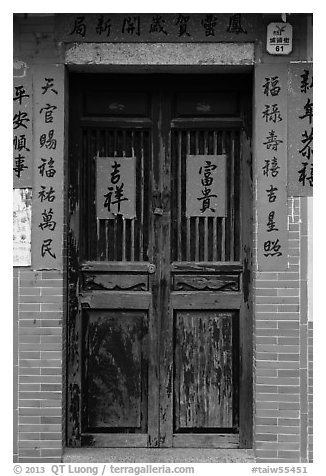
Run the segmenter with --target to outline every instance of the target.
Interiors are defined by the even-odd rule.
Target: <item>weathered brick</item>
[[[281,304],[283,305],[278,305],[278,310],[277,308],[278,313],[290,313],[295,312],[293,313],[299,312],[299,304]]]
[[[47,407],[51,408],[60,407],[62,406],[62,399],[56,400],[55,400],[53,396],[53,399],[43,400],[41,400],[41,407],[43,408]]]
[[[50,416],[60,416],[61,419],[61,414],[62,412],[60,408],[19,408],[19,415],[26,416],[41,416],[39,417],[45,416],[49,417]]]
[[[42,424],[51,424],[49,425],[56,424],[62,424],[61,415],[61,414],[58,416],[42,416],[41,419],[40,418]]]
[[[281,329],[285,329],[298,330],[299,328],[299,322],[293,322],[292,319],[291,320],[279,321],[278,324],[278,328]],[[296,318],[299,318],[298,314],[293,314]],[[290,314],[292,315],[292,313]]]
[[[261,288],[284,289],[288,289],[299,288],[300,284],[299,277],[298,279],[292,280],[272,281],[260,281],[257,283],[257,287]]]
[[[54,457],[61,458],[62,453],[62,449],[55,449],[51,448],[43,449],[42,447],[41,452],[41,456],[45,458],[46,457]],[[57,460],[51,460],[53,462]],[[47,459],[50,460],[50,458]],[[47,461],[46,459],[45,461]]]
[[[61,359],[62,357],[62,352],[60,351],[53,351],[50,350],[46,351],[41,351],[41,359]]]
[[[299,362],[297,361],[276,361],[260,360],[256,360],[256,366],[262,368],[266,368],[287,369],[299,369]]]
[[[275,369],[264,369],[256,368],[255,371],[256,376],[261,378],[264,377],[277,377],[277,370]]]
[[[285,289],[277,289],[277,296],[282,296],[287,297],[291,296],[295,297],[299,297],[299,288],[287,288]]]
[[[256,384],[276,385],[280,385],[282,386],[287,385],[291,385],[298,386],[299,384],[299,378],[295,378],[269,377],[265,376],[263,377],[257,377],[256,382],[258,383]]]
[[[45,391],[51,392],[49,391],[57,392],[61,392],[62,390],[62,384],[41,384],[41,390],[47,392]]]
[[[257,302],[258,297],[271,296],[277,296],[277,289],[271,287],[269,288],[260,288],[255,290],[255,295],[257,296],[256,301]]]
[[[279,386],[278,388],[278,392],[281,393],[300,393],[300,389],[299,386]]]
[[[285,305],[296,304],[299,302],[299,297],[293,296],[257,296],[255,300],[257,304],[264,304],[268,305],[275,304],[281,305],[281,304]]]
[[[256,359],[259,360],[277,360],[277,353],[257,352],[256,355]]]
[[[63,298],[63,289],[62,289],[59,287],[52,288],[50,287],[42,287],[41,289],[40,287],[40,292],[41,296],[56,296],[61,298],[61,301]]]
[[[51,425],[47,424],[39,424],[35,425],[23,424],[24,425],[19,425],[19,431],[24,432],[34,432],[38,433],[55,432],[60,432],[62,428],[62,425],[56,424]]]
[[[257,417],[255,420],[256,425],[277,425],[278,423],[278,419],[276,418],[267,418]]]
[[[257,458],[277,458],[277,450],[258,449],[257,449],[255,452]],[[269,460],[270,459],[266,460],[269,461]]]
[[[63,283],[61,279],[44,279],[38,283],[41,289],[41,294],[43,288],[53,288],[58,287],[56,288],[61,288]]]
[[[283,434],[279,434],[278,436],[278,440],[280,443],[285,442],[290,442],[299,443],[300,441],[300,435],[295,435]]]
[[[61,449],[62,444],[61,441],[55,440],[38,440],[37,443],[34,441],[24,440],[20,440],[19,443],[19,447],[22,448],[50,448],[54,448]]]
[[[25,399],[31,399],[35,400],[44,399],[51,399],[56,400],[61,399],[62,395],[61,392],[50,392],[41,391],[37,392],[19,392],[19,394],[20,398]]]
[[[255,435],[255,438],[256,442],[262,441],[267,441],[276,442],[277,440],[277,434],[273,434],[269,433],[265,434],[259,433]]]
[[[289,434],[299,434],[299,427],[295,427],[289,426],[286,427],[277,425],[256,425],[256,429],[257,433],[268,433]]]
[[[40,457],[38,458],[37,459],[37,463],[61,463],[61,457]],[[18,461],[20,463],[26,463],[35,464],[35,457],[29,457],[31,458],[26,457],[22,457],[21,459],[19,456]]]
[[[278,394],[269,393],[271,394],[266,393],[262,393],[256,392],[256,400],[259,401],[268,401],[273,402],[271,401],[282,402],[291,402],[291,403],[295,402],[299,402],[300,397],[299,394],[284,394],[276,393]]]
[[[299,426],[300,424],[300,419],[295,419],[279,418],[278,420],[278,424],[281,426]]]
[[[41,289],[38,287],[20,287],[19,290],[20,298],[28,296],[40,296],[41,294]]]
[[[267,336],[259,336],[255,338],[256,345],[257,344],[263,345],[270,344],[277,344],[277,337]]]
[[[41,312],[54,311],[62,311],[63,309],[63,305],[61,299],[60,302],[48,304],[49,303],[41,303]]]
[[[294,458],[296,459],[297,457],[299,461],[300,455],[300,451],[281,451],[281,449],[278,453],[278,456],[281,458]]]
[[[260,449],[269,450],[276,450],[278,449],[278,445],[277,442],[267,441],[256,441],[255,447],[256,445],[256,450],[262,450]]]
[[[36,458],[40,456],[40,449],[38,448],[22,449],[25,447],[20,447],[19,452],[19,456],[21,457],[25,457],[29,456],[31,458]],[[22,462],[22,460],[23,459],[19,458],[19,462]],[[35,459],[34,460],[35,462]]]
[[[299,346],[282,345],[274,344],[257,344],[256,347],[256,351],[259,352],[273,352],[280,353],[278,352],[286,353],[284,352],[291,353],[298,353],[299,349]]]
[[[277,277],[278,281],[290,281],[288,280],[294,281],[300,279],[299,274],[294,272],[279,272],[278,274],[277,272]]]
[[[278,359],[281,361],[299,361],[300,356],[298,355],[300,354],[288,353],[279,353],[278,355]]]
[[[19,311],[22,312],[26,311],[29,312],[38,312],[41,310],[40,305],[41,304],[32,303],[28,303],[26,304],[22,303],[20,304],[19,305]]]
[[[35,383],[44,385],[54,383],[61,384],[62,380],[61,376],[49,376],[43,375],[45,376],[38,375],[34,375],[32,376],[20,376],[20,383]]]

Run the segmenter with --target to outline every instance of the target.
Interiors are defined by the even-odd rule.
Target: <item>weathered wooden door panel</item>
[[[131,75],[72,75],[70,167],[70,249],[68,372],[68,444],[91,446],[129,446],[228,447],[251,446],[251,318],[250,311],[251,223],[251,154],[247,128],[245,98],[251,88],[247,77],[233,75],[186,76]],[[115,160],[133,158],[135,165],[135,216],[130,218],[116,212],[105,218],[97,218],[97,202],[106,192],[97,193],[97,158]],[[223,204],[219,216],[191,215],[187,209],[188,196],[193,192],[187,183],[187,171],[190,161],[196,173],[204,162],[218,166]]]
[[[84,350],[83,394],[82,398],[84,404],[83,411],[85,420],[83,426],[87,432],[124,429],[136,432],[142,429],[146,432],[147,424],[147,406],[146,402],[147,390],[147,382],[146,315],[136,311],[130,312],[94,310],[84,310],[83,322],[84,326],[83,332]]]
[[[236,385],[235,370],[238,365],[237,354],[237,316],[235,312],[220,312],[185,311],[177,312],[174,321],[175,326],[174,363],[175,367],[174,378],[174,390],[175,432],[184,432],[228,429],[237,428],[238,423],[237,418],[238,412],[236,408],[238,404],[234,389]]]

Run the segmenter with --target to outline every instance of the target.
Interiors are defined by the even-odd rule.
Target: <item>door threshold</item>
[[[173,447],[180,448],[199,448],[208,449],[212,448],[217,449],[221,448],[226,449],[239,449],[239,434],[223,433],[219,434],[173,434]]]
[[[255,463],[254,454],[252,449],[239,449],[185,448],[67,448],[64,450],[63,463],[105,463],[109,462],[114,463]]]

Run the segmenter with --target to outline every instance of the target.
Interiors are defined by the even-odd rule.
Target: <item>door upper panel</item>
[[[239,204],[240,192],[239,131],[238,127],[220,128],[204,127],[203,123],[198,120],[197,124],[189,124],[187,128],[173,128],[171,144],[172,150],[172,202],[171,230],[172,236],[171,261],[197,262],[201,261],[210,262],[227,262],[240,261],[240,245],[241,241],[240,218],[240,208]],[[187,202],[187,177],[186,168],[189,155],[196,161],[196,156],[205,156],[209,162],[209,156],[224,155],[226,162],[225,175],[223,179],[226,183],[225,189],[219,193],[225,193],[224,199],[226,208],[225,217],[219,217],[205,216],[205,212],[200,216],[186,217]],[[198,168],[200,171],[200,164],[196,170],[199,182]],[[205,190],[210,190],[207,186]]]
[[[148,127],[136,128],[131,124],[127,127],[121,124],[113,127],[109,124],[98,126],[83,125],[81,129],[82,153],[81,176],[85,177],[81,185],[81,225],[83,232],[80,238],[83,251],[82,259],[90,261],[149,261],[148,247],[149,243],[149,198],[151,163],[151,149],[150,142],[151,132]],[[136,218],[127,218],[118,214],[107,219],[99,219],[96,215],[96,171],[97,157],[109,158],[113,157],[117,159],[117,163],[124,157],[135,159],[135,177],[130,177],[130,180],[135,180],[136,196],[131,199],[135,200]],[[113,192],[112,202],[123,182],[123,176],[120,184],[112,184],[108,178],[107,185],[102,192],[103,203],[111,188]]]

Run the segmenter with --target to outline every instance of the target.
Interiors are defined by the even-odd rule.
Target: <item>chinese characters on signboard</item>
[[[72,15],[56,14],[56,32],[58,41],[75,42],[89,41],[96,42],[163,42],[203,41],[207,42],[222,41],[254,41],[263,27],[256,14],[229,13],[192,14],[178,13],[151,13],[133,14],[129,13],[121,14],[100,14],[80,14]]]
[[[226,216],[226,155],[187,155],[186,172],[186,217],[194,216],[209,217],[222,217]]]
[[[13,184],[14,188],[19,188],[32,187],[32,83],[31,74],[27,72],[27,75],[22,77],[15,77],[13,83]]]
[[[98,219],[110,219],[120,215],[128,219],[136,217],[136,190],[135,186],[136,178],[136,159],[133,157],[96,157],[97,164],[96,171],[97,176],[96,187],[96,215]]]
[[[289,179],[288,194],[294,196],[312,196],[313,192],[313,73],[312,64],[307,63],[305,64],[290,64],[289,69],[289,112],[291,119],[289,126],[289,164],[288,171]]]
[[[36,69],[34,79],[34,95],[35,99],[34,118],[35,163],[34,170],[33,217],[33,238],[32,242],[33,256],[33,268],[38,269],[59,269],[62,262],[63,190],[63,156],[64,152],[63,137],[63,114],[64,102],[63,71],[62,67],[48,66]]]
[[[258,270],[283,270],[287,268],[288,256],[287,209],[287,73],[287,65],[260,65],[256,71],[256,152],[257,196],[258,240]]]
[[[292,51],[292,36],[293,30],[291,24],[283,22],[278,23],[270,23],[267,28],[267,53],[274,55],[289,55]]]
[[[31,266],[31,220],[32,190],[28,188],[24,189],[14,189],[13,192],[13,266]]]

